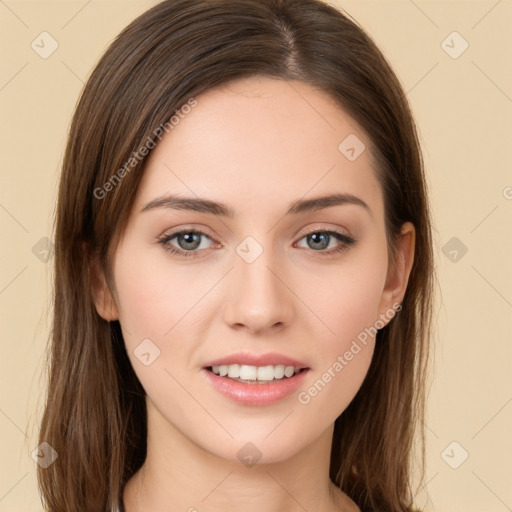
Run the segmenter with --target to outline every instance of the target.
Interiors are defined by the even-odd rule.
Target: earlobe
[[[104,273],[99,264],[95,261],[91,266],[91,292],[95,307],[99,315],[105,320],[109,322],[119,319],[118,309],[109,287]]]
[[[402,226],[400,235],[397,236],[396,243],[396,253],[393,261],[389,266],[386,284],[383,293],[381,303],[383,309],[382,313],[396,305],[401,304],[403,300],[406,290],[414,260],[415,250],[415,236],[416,234],[414,226],[411,222],[405,222]]]

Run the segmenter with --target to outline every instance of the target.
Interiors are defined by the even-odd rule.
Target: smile
[[[240,405],[249,406],[265,406],[277,403],[293,393],[298,391],[307,376],[311,370],[308,368],[297,369],[292,366],[288,367],[281,365],[277,365],[269,367],[248,367],[250,369],[242,371],[251,372],[251,376],[254,376],[254,368],[258,371],[263,368],[262,372],[270,377],[270,371],[279,375],[288,369],[288,374],[293,373],[290,377],[272,378],[272,380],[262,380],[254,379],[244,380],[239,377],[220,376],[220,367],[219,374],[214,373],[212,367],[203,368],[200,374],[204,375],[208,383],[222,396]],[[239,366],[238,374],[245,365],[226,365],[226,368]]]

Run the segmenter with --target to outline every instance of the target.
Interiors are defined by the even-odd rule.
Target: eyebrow
[[[230,218],[235,217],[235,210],[223,203],[201,198],[187,197],[175,195],[168,195],[163,197],[157,198],[149,202],[142,208],[141,213],[150,210],[158,208],[166,208],[180,210],[189,210]],[[343,193],[337,193],[309,199],[295,201],[290,204],[286,215],[292,214],[296,215],[304,213],[316,211],[335,206],[351,204],[363,207],[372,216],[371,210],[367,203],[360,198],[351,194]]]

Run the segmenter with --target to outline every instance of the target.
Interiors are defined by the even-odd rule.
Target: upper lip
[[[301,369],[305,368],[309,368],[305,363],[290,357],[274,352],[256,355],[244,352],[245,353],[240,352],[207,362],[204,366],[206,368],[213,366],[240,364],[260,367],[272,365],[273,366],[279,365],[290,366]]]

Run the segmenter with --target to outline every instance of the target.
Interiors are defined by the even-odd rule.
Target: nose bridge
[[[231,281],[225,311],[225,321],[232,326],[244,325],[251,330],[257,331],[266,329],[277,325],[288,324],[292,313],[291,294],[282,280],[284,281],[278,254],[270,247],[265,247],[252,237],[246,237],[236,249],[234,270],[231,274]]]

